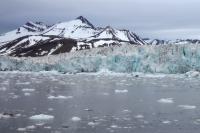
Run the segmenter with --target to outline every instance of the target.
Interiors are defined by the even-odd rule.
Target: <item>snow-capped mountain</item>
[[[32,23],[34,22],[28,22],[24,25],[15,30],[4,34],[0,36],[0,55],[23,56],[40,56],[52,54],[57,54],[58,52],[52,52],[52,47],[48,45],[50,45],[52,40],[57,44],[53,49],[56,51],[57,46],[65,45],[60,52],[68,52],[77,50],[88,49],[98,47],[102,47],[116,45],[121,45],[125,43],[128,44],[142,45],[146,44],[141,38],[134,33],[127,30],[121,30],[115,29],[109,26],[104,28],[100,27],[96,27],[84,17],[81,16],[71,21],[58,23],[51,26],[48,26],[40,22]],[[72,44],[60,43],[60,39],[68,42],[68,40],[74,40]],[[37,46],[45,45],[46,49],[45,51],[37,50],[35,49],[40,47]],[[34,47],[33,51],[37,51],[36,53],[32,52],[30,55],[30,50]],[[27,49],[27,54],[26,52]]]
[[[45,31],[44,30],[43,35],[52,35],[61,36],[67,38],[71,38],[75,39],[79,42],[83,42],[88,43],[100,41],[105,40],[109,40],[121,42],[127,42],[133,44],[138,44],[142,45],[146,43],[135,34],[127,30],[118,30],[108,26],[104,28],[97,28],[92,24],[85,18],[81,16],[76,19],[68,22],[64,22],[56,24],[49,28]]]
[[[146,39],[142,39],[148,44],[153,45],[161,45],[176,44],[200,44],[200,40],[196,39],[185,39],[187,40],[182,39],[170,40],[164,40],[156,39],[152,39],[144,38]]]

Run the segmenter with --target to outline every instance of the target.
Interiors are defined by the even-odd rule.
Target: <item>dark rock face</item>
[[[71,51],[72,47],[76,47],[77,43],[75,40],[71,39],[63,38],[55,36],[39,36],[40,38],[44,37],[46,38],[42,40],[42,39],[37,42],[33,45],[29,45],[32,43],[27,39],[33,36],[24,36],[4,45],[0,47],[0,50],[4,52],[1,53],[7,53],[6,55],[12,56],[25,57],[29,56],[34,57],[41,56],[58,54],[62,53],[69,52]],[[2,50],[5,49],[5,51]]]
[[[24,25],[23,24],[23,28],[27,29],[28,31],[35,32],[41,32],[47,29],[49,26],[46,25],[41,22],[35,22],[35,23],[30,21],[28,22]]]
[[[95,26],[84,17],[83,16],[80,16],[76,18],[82,21],[82,22],[87,24],[88,25],[93,29],[95,29]]]

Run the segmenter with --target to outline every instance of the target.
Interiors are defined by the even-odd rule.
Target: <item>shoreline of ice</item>
[[[144,78],[175,78],[183,78],[194,79],[192,78],[198,79],[200,78],[200,74],[198,77],[196,74],[194,76],[193,73],[191,73],[195,71],[190,71],[186,73],[182,74],[171,74],[155,73],[154,74],[148,73],[135,72],[131,73],[125,73],[109,72],[110,71],[104,72],[96,72],[84,73],[86,72],[80,73],[62,73],[54,71],[41,71],[37,72],[25,71],[0,71],[1,74],[27,74],[44,75],[83,75],[100,76],[109,76],[122,77],[126,76],[125,77]],[[195,73],[197,73],[196,70]],[[200,73],[199,71],[198,73]],[[191,74],[188,74],[189,73]]]

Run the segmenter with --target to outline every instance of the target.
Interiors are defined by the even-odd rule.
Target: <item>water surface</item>
[[[0,72],[0,132],[3,133],[19,132],[54,133],[135,133],[199,133],[200,129],[200,84],[199,79],[192,79],[176,77],[136,77],[128,75],[114,76],[110,75],[88,75],[84,74],[74,75],[70,75],[46,73],[14,73]],[[53,116],[55,119],[49,119],[33,120],[29,118],[32,116],[39,115],[42,114]],[[80,118],[78,120],[72,118]]]

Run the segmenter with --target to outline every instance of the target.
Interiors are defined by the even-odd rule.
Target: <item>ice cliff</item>
[[[97,72],[102,70],[106,70],[114,72],[127,73],[137,72],[152,73],[163,73],[168,74],[185,73],[189,71],[200,71],[200,45],[188,44],[182,45],[160,45],[156,46],[150,45],[137,46],[133,45],[127,45],[93,49],[55,55],[40,57],[26,57],[22,58],[12,57],[0,56],[0,71],[11,71],[15,70],[20,71],[50,71],[54,70],[59,72],[68,73],[93,72]]]

